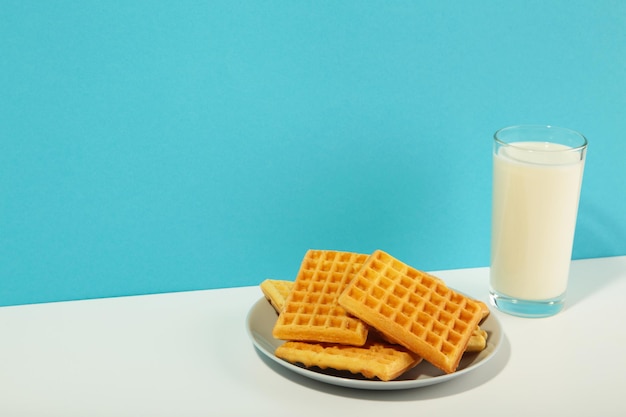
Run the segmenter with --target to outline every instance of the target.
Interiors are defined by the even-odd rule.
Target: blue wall
[[[307,248],[361,251],[383,249],[423,270],[488,266],[491,186],[491,136],[497,128],[517,123],[546,123],[577,129],[590,141],[573,258],[626,255],[626,2],[620,1],[257,1],[2,1],[0,9],[0,305],[249,285],[268,277],[292,278]]]

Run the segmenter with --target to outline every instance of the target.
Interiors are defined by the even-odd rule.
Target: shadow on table
[[[579,303],[585,298],[598,291],[623,275],[626,268],[626,259],[621,257],[613,259],[594,259],[576,260],[571,269],[567,292],[566,307],[571,307]],[[602,267],[599,266],[599,262],[602,262]],[[602,270],[602,273],[597,272]]]
[[[257,350],[257,353],[264,363],[283,377],[297,384],[329,394],[365,400],[386,401],[415,401],[439,398],[450,396],[473,389],[488,382],[500,373],[509,360],[511,352],[510,344],[505,334],[498,352],[484,365],[472,371],[453,379],[437,384],[416,388],[396,390],[365,390],[332,385],[308,378],[293,372],[270,359]]]

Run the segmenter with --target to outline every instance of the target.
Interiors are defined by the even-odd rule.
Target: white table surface
[[[295,374],[267,360],[253,346],[244,327],[248,310],[262,295],[258,287],[249,287],[54,303],[0,308],[0,416],[81,416],[316,416],[327,415],[370,416],[416,415],[429,416],[520,416],[537,415],[580,416],[626,416],[624,389],[626,385],[626,301],[626,256],[573,261],[567,306],[558,316],[542,319],[524,319],[496,312],[506,336],[498,354],[483,367],[442,384],[402,391],[363,391],[327,385]],[[487,302],[488,268],[433,272],[453,287]]]

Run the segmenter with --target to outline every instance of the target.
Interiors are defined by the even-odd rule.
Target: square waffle
[[[280,313],[284,305],[285,300],[291,291],[294,285],[293,281],[266,279],[260,285],[261,290],[276,312]],[[489,334],[478,326],[473,332],[466,347],[465,352],[480,352],[486,348],[486,341]],[[481,306],[482,312],[481,318],[484,319],[490,312],[486,304],[481,301],[475,300]],[[372,329],[370,328],[368,336],[372,334]]]
[[[293,287],[286,300],[273,329],[273,336],[278,339],[296,341],[326,342],[359,346],[363,345],[366,341],[368,332],[368,326],[360,320],[348,314],[344,308],[337,303],[338,297],[347,286],[368,257],[364,254],[325,250],[309,250],[305,255],[295,280]]]
[[[261,290],[266,298],[278,313],[283,309],[285,301],[292,289],[294,284],[292,281],[287,281],[271,279],[267,279],[260,283]]]
[[[275,352],[276,356],[292,363],[301,363],[308,368],[316,366],[322,369],[330,368],[343,371],[348,371],[354,374],[360,373],[367,378],[377,378],[383,381],[393,380],[419,363],[422,358],[400,346],[377,341],[368,341],[363,347],[320,343],[294,342],[287,342],[277,348]]]
[[[483,310],[477,302],[448,288],[442,280],[408,266],[385,252],[378,250],[371,255],[346,289],[339,298],[339,304],[352,314],[378,330],[389,340],[399,344],[416,353],[435,366],[447,373],[455,371],[470,339],[482,316]]]

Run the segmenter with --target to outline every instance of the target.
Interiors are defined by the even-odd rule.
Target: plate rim
[[[254,346],[269,359],[292,372],[323,383],[344,387],[368,390],[398,390],[424,387],[445,382],[468,373],[484,365],[494,357],[501,347],[504,335],[499,319],[492,312],[481,324],[489,323],[488,328],[494,332],[488,340],[486,350],[489,349],[486,356],[464,368],[452,373],[418,379],[407,379],[386,381],[352,378],[332,375],[296,365],[275,356],[274,352],[266,347],[266,343],[270,345],[257,329],[253,328],[254,314],[258,309],[265,308],[277,316],[276,312],[265,296],[261,296],[251,307],[246,316],[246,330]],[[278,343],[285,341],[272,338]],[[478,351],[477,355],[482,354]]]

